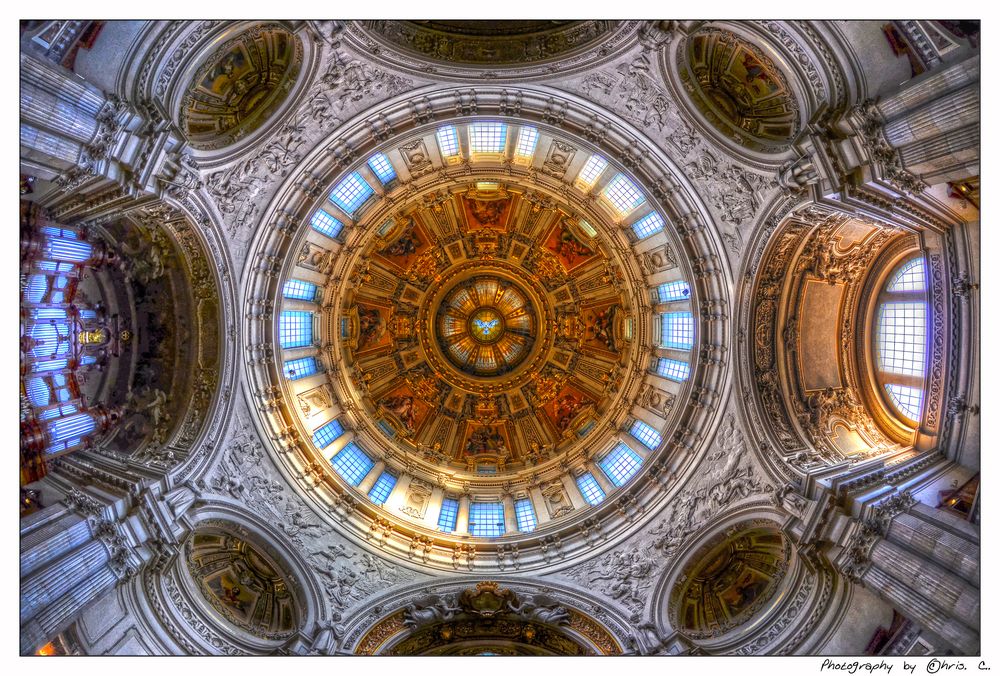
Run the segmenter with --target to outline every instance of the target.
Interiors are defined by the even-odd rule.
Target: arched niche
[[[359,623],[346,642],[354,654],[371,655],[555,655],[570,656],[622,654],[626,648],[621,637],[623,626],[608,626],[609,617],[599,620],[580,608],[580,599],[563,591],[549,588],[542,590],[522,580],[489,581],[438,584],[432,588],[412,589],[380,605],[382,614],[372,623]]]
[[[766,508],[740,508],[720,516],[714,525],[686,546],[686,552],[667,568],[653,596],[653,622],[665,632],[675,632],[699,654],[732,655],[796,654],[822,645],[835,621],[844,597],[844,587],[837,583],[835,574],[814,557],[808,560],[801,556],[791,534],[783,529],[784,515]]]
[[[147,570],[136,580],[144,589],[135,592],[134,602],[150,609],[144,613],[151,632],[162,637],[168,653],[178,650],[185,654],[261,655],[287,651],[289,646],[301,646],[316,632],[326,613],[325,601],[308,564],[301,558],[293,545],[243,508],[219,502],[197,503],[184,518],[188,530],[175,555],[156,569]]]

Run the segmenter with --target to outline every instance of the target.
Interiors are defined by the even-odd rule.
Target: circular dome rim
[[[625,169],[618,151],[608,145],[609,139],[585,140],[590,119],[578,113],[575,96],[543,86],[483,87],[479,92],[481,116],[491,117],[502,111],[505,98],[516,94],[521,104],[513,122],[532,124],[558,134],[573,136],[583,146],[603,154],[636,179],[652,204],[673,222],[683,224],[692,237],[671,236],[684,254],[680,263],[685,275],[691,275],[688,258],[712,262],[716,266],[693,278],[696,282],[693,296],[704,301],[728,303],[727,286],[713,279],[732,279],[719,229],[701,227],[702,223],[716,223],[704,200],[698,194],[676,160],[655,145],[629,169]],[[610,501],[563,518],[556,528],[496,541],[477,539],[478,565],[497,571],[501,563],[493,559],[506,542],[520,544],[522,571],[548,564],[541,557],[542,538],[557,532],[563,536],[561,550],[564,555],[591,546],[581,540],[579,524],[592,518],[606,523],[604,543],[589,552],[596,555],[649,523],[694,474],[698,460],[708,449],[703,440],[721,423],[726,394],[720,382],[732,377],[729,362],[720,358],[730,341],[723,320],[702,317],[699,329],[710,343],[709,353],[701,358],[691,377],[692,386],[710,386],[710,407],[686,406],[678,414],[678,421],[691,420],[697,429],[670,445],[685,449],[674,475],[656,474],[667,482],[665,491],[651,473],[633,482],[628,494],[642,496],[647,509],[639,516],[624,518]],[[298,223],[320,204],[322,196],[298,189],[305,172],[323,176],[324,186],[346,171],[344,166],[325,162],[330,148],[349,141],[360,155],[384,145],[370,136],[360,115],[346,122],[313,149],[284,182],[262,214],[262,222],[275,222],[275,229],[260,228],[250,245],[250,255],[271,255],[263,247],[288,251],[286,234],[292,215]],[[322,496],[313,490],[303,490],[293,478],[301,473],[282,459],[276,466],[320,517],[332,524],[338,521],[347,526],[336,526],[341,532],[363,544],[371,525],[385,513],[352,500],[347,511],[334,505],[343,503],[345,490],[336,479]],[[455,111],[453,95],[461,86],[436,87],[414,89],[366,112],[405,115],[414,99],[427,107],[427,117],[417,116],[393,139],[401,142],[439,124],[466,119]],[[275,424],[274,408],[256,409],[251,422],[261,430],[262,437],[279,440],[270,446],[279,459],[287,456],[276,448],[292,433],[284,423]],[[460,552],[463,539],[416,527],[410,522],[393,518],[393,527],[402,533],[425,533],[432,538],[436,550]],[[271,276],[248,268],[242,281],[249,298],[275,293]],[[606,114],[612,139],[642,137],[631,124],[611,112]],[[246,316],[247,339],[251,344],[262,339],[260,317]],[[258,367],[247,370],[251,391],[266,391],[270,375],[261,383]],[[555,127],[547,115],[551,105],[566,105],[566,114]],[[406,562],[406,549],[388,542],[382,549]],[[452,571],[453,566],[431,557],[425,565]],[[690,418],[696,408],[707,413],[694,420]],[[312,460],[307,457],[295,462],[309,466]]]

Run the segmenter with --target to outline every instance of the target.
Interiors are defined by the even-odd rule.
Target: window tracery
[[[911,425],[918,424],[922,415],[929,334],[929,306],[927,302],[927,280],[925,260],[921,254],[903,262],[891,273],[878,297],[874,331],[875,373],[883,399]]]

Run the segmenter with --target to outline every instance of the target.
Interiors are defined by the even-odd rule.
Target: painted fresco
[[[579,236],[564,220],[560,220],[558,224],[551,230],[545,241],[544,248],[554,254],[565,270],[569,273],[591,261],[596,255],[596,251]]]
[[[505,230],[510,216],[512,200],[510,198],[490,200],[475,199],[462,197],[467,227],[469,231],[486,228],[492,229]]]

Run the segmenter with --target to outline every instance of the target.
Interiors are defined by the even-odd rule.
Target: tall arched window
[[[875,358],[874,369],[881,396],[904,420],[914,427],[919,424],[923,408],[928,339],[929,313],[926,296],[927,278],[924,258],[919,255],[903,261],[890,275],[878,298],[875,320],[874,345]]]

